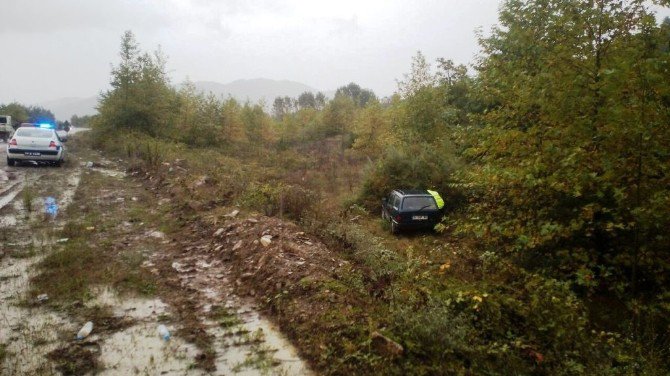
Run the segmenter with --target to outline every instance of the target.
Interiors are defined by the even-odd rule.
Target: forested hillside
[[[296,98],[276,98],[271,115],[261,105],[203,95],[187,83],[178,90],[169,82],[164,57],[142,52],[129,31],[122,38],[121,59],[112,72],[112,89],[103,95],[94,122],[95,143],[109,152],[129,158],[137,169],[156,170],[176,159],[184,160],[195,179],[205,175],[213,187],[182,198],[188,214],[194,216],[211,205],[227,204],[293,220],[332,246],[333,254],[352,263],[351,275],[337,278],[327,290],[337,296],[318,303],[324,311],[311,322],[296,323],[287,319],[295,307],[288,303],[305,295],[304,290],[290,290],[278,300],[266,302],[288,331],[304,330],[302,348],[318,371],[340,375],[356,371],[386,374],[665,374],[669,373],[670,315],[670,20],[658,24],[642,0],[614,1],[507,0],[501,8],[498,27],[480,34],[481,53],[471,69],[445,58],[430,62],[419,52],[412,59],[408,75],[400,79],[395,96],[378,99],[373,92],[353,83],[341,87],[332,100],[311,92]],[[381,196],[396,188],[435,188],[444,195],[448,210],[436,233],[393,237],[379,230],[378,209]],[[374,350],[369,333],[379,330],[404,347],[404,353],[391,356]]]

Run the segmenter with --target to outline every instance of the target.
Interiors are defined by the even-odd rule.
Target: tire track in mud
[[[22,182],[16,182],[3,189],[0,193],[0,212],[8,205],[13,202],[17,195],[22,191],[24,186]],[[0,228],[12,226],[16,224],[16,220],[12,216],[8,216],[0,215]]]
[[[69,167],[61,168],[24,166],[17,168],[0,169],[0,232],[9,233],[8,237],[0,238],[0,345],[8,356],[0,360],[0,374],[18,374],[47,375],[58,374],[56,360],[47,358],[51,351],[72,348],[71,338],[80,326],[64,313],[48,309],[34,301],[25,306],[34,266],[52,249],[57,231],[69,219],[63,216],[49,223],[43,234],[34,233],[30,226],[42,220],[42,197],[49,193],[56,198],[62,213],[72,203],[83,173],[99,173],[112,178],[124,179],[125,174],[112,168],[85,167],[84,163],[71,158]],[[201,327],[213,339],[215,374],[241,373],[246,375],[267,374],[304,375],[312,372],[297,356],[297,352],[270,323],[260,317],[258,313],[235,297],[221,283],[230,283],[219,278],[221,265],[211,266],[206,262],[176,256],[168,264],[171,277],[175,278],[181,291],[182,283],[191,279],[172,266],[173,263],[188,265],[192,263],[202,278],[197,278],[197,284],[195,294],[199,298],[192,313],[200,317]],[[112,290],[106,290],[88,304],[111,307],[116,317],[132,319],[135,324],[115,332],[101,334],[93,332],[86,342],[96,344],[95,355],[102,367],[95,372],[104,375],[132,374],[138,371],[148,374],[170,374],[203,375],[212,373],[193,367],[202,351],[179,334],[182,323],[177,320],[165,322],[175,336],[168,342],[163,342],[156,334],[156,323],[176,312],[171,299],[121,298]],[[20,193],[26,188],[33,190],[35,211],[27,213]],[[18,258],[12,253],[18,248],[39,249],[35,255]],[[3,248],[10,252],[2,256]],[[53,186],[63,187],[54,192]],[[115,198],[123,192],[114,192]],[[1,176],[12,177],[4,181]]]
[[[70,163],[68,167],[58,168],[25,165],[20,167],[8,167],[0,168],[0,250],[0,346],[4,354],[0,362],[0,374],[17,375],[52,375],[58,373],[45,355],[57,347],[63,332],[75,330],[74,324],[66,317],[59,313],[47,309],[36,302],[29,301],[28,292],[34,266],[54,247],[56,230],[65,222],[60,219],[45,221],[41,209],[44,196],[55,196],[61,209],[65,209],[71,201],[78,184],[81,168],[74,163]],[[30,189],[30,197],[18,198],[25,189]],[[32,204],[31,210],[27,210],[24,206],[28,199]]]

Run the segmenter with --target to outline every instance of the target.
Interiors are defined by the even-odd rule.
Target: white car
[[[11,166],[20,161],[25,161],[48,162],[60,167],[63,162],[65,155],[65,149],[61,140],[54,129],[26,126],[20,126],[15,132],[7,146],[7,164]]]

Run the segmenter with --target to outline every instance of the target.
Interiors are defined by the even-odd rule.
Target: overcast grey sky
[[[116,64],[122,31],[133,30],[143,50],[154,50],[159,44],[169,58],[168,65],[173,82],[178,83],[189,77],[194,81],[204,80],[225,83],[238,79],[255,78],[287,79],[301,82],[321,90],[330,90],[352,81],[372,89],[382,96],[392,93],[396,86],[395,80],[408,71],[411,57],[420,49],[431,61],[439,57],[447,57],[461,63],[470,63],[478,50],[474,30],[479,27],[488,30],[497,20],[498,0],[218,0],[0,0],[0,103],[16,100],[28,104],[64,97],[85,97],[95,95],[108,87],[111,64]]]

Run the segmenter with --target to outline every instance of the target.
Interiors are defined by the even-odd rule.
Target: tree
[[[71,117],[70,122],[73,126],[80,127],[90,127],[93,120],[94,116],[90,115],[79,116],[75,114]]]
[[[276,120],[281,120],[286,114],[286,109],[283,97],[276,97],[273,103],[273,116],[274,116]]]
[[[354,141],[353,148],[361,151],[366,155],[372,157],[377,157],[383,154],[384,149],[396,143],[394,139],[388,112],[384,110],[380,104],[376,103],[368,106],[360,111],[356,112],[353,124],[354,136]]]
[[[349,98],[359,107],[365,107],[367,104],[377,100],[376,96],[373,91],[367,89],[363,89],[357,84],[353,82],[349,84],[341,87],[337,89],[335,96],[344,96]]]
[[[323,117],[323,135],[327,137],[337,135],[345,135],[350,131],[356,105],[350,97],[342,95],[336,95],[334,100],[330,101],[324,110]]]
[[[250,103],[246,103],[242,108],[241,116],[245,129],[247,139],[251,142],[258,144],[268,143],[274,141],[275,136],[273,127],[272,126],[271,118],[266,114],[261,105],[251,105]]]
[[[411,73],[404,75],[404,80],[397,82],[398,86],[398,90],[402,97],[406,98],[425,88],[434,87],[437,83],[437,77],[432,73],[430,64],[426,60],[424,55],[419,50],[417,53],[412,59],[411,68]]]
[[[35,123],[42,123],[44,122],[52,124],[56,124],[55,116],[52,111],[44,108],[40,106],[31,106],[27,108],[28,122]]]
[[[8,115],[12,117],[12,121],[14,126],[19,126],[17,125],[24,122],[28,122],[29,118],[28,108],[22,104],[15,102],[4,105],[0,105],[0,114],[4,115]]]
[[[298,104],[300,109],[312,108],[316,108],[316,99],[313,93],[309,92],[303,92],[298,98]]]
[[[662,50],[663,40],[653,17],[646,9],[643,1],[600,0],[596,1],[508,0],[501,9],[501,24],[490,37],[481,39],[484,53],[478,64],[480,96],[493,105],[477,121],[485,125],[481,130],[470,129],[478,140],[466,153],[476,165],[469,169],[468,179],[478,188],[476,203],[471,206],[471,217],[479,220],[461,223],[460,230],[476,234],[496,251],[505,250],[529,267],[543,267],[551,275],[574,280],[576,284],[599,293],[607,290],[630,302],[643,297],[636,281],[644,279],[647,290],[644,294],[649,299],[666,290],[670,261],[670,239],[662,234],[670,223],[670,180],[668,174],[670,139],[670,115],[667,111],[669,81],[664,67],[670,63],[668,54]]]
[[[100,116],[96,124],[101,131],[132,130],[143,132],[152,135],[156,135],[169,132],[173,122],[177,107],[176,98],[176,93],[169,83],[165,69],[166,60],[159,48],[153,55],[140,52],[138,45],[132,32],[127,30],[122,37],[120,56],[121,60],[118,66],[113,68],[111,83],[112,89],[102,94],[99,105]]]
[[[230,97],[221,103],[220,114],[220,120],[222,132],[225,136],[225,141],[230,145],[236,145],[243,146],[249,143],[249,139],[246,132],[244,122],[242,118],[242,106],[234,98]]]
[[[316,107],[318,110],[322,110],[324,109],[326,104],[326,100],[327,100],[325,96],[322,92],[318,92],[315,97]]]

